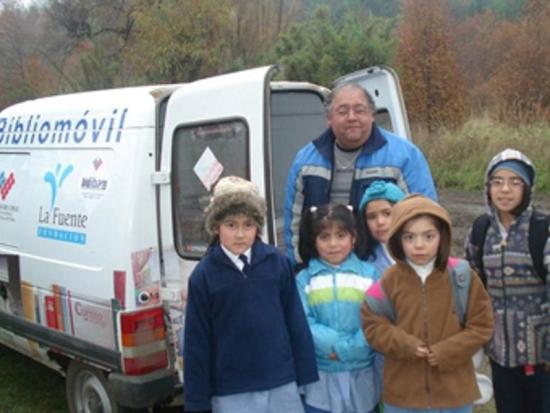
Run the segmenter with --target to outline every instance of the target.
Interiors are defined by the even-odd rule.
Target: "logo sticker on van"
[[[74,170],[73,165],[68,165],[63,168],[61,164],[57,164],[54,172],[48,170],[44,176],[44,181],[48,183],[51,191],[50,204],[49,208],[41,206],[39,208],[38,220],[39,224],[45,224],[49,226],[39,225],[37,229],[37,236],[42,238],[84,245],[86,242],[86,233],[77,230],[85,230],[87,225],[88,215],[77,212],[67,212],[56,206],[59,193],[64,183]]]
[[[2,200],[5,200],[11,189],[15,183],[15,177],[13,172],[9,173],[10,174],[6,176],[6,172],[2,171],[0,174],[0,196]]]

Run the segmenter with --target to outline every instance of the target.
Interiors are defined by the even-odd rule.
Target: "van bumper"
[[[111,373],[109,376],[109,381],[114,399],[121,405],[129,408],[140,409],[170,402],[179,388],[182,389],[176,374],[169,370],[162,370],[139,376],[130,376],[119,373]]]

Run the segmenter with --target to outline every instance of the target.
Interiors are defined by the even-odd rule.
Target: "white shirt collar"
[[[426,264],[422,265],[417,265],[407,258],[407,261],[409,264],[415,271],[420,278],[423,284],[425,284],[426,280],[428,277],[433,271],[435,264],[435,258]]]
[[[222,244],[220,242],[220,245],[223,251],[228,257],[237,267],[241,272],[245,264],[239,259],[239,255],[236,255],[228,249]],[[249,248],[242,254],[247,257],[248,263],[251,263],[251,248]]]

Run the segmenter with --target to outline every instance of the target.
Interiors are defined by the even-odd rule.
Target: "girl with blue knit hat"
[[[394,262],[386,248],[391,220],[391,212],[394,204],[404,198],[405,194],[398,186],[390,182],[380,181],[375,181],[365,191],[359,204],[358,219],[358,226],[359,240],[357,248],[357,253],[361,258],[370,262],[374,265],[381,274]]]

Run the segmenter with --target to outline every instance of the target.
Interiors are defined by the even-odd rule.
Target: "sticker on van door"
[[[7,200],[10,193],[16,182],[15,175],[13,171],[0,171],[0,220],[3,221],[15,222],[15,214],[19,211],[19,207],[16,205],[9,204]]]
[[[193,170],[208,192],[212,186],[216,182],[223,172],[224,168],[222,164],[218,160],[210,148],[206,147],[202,154],[195,165]]]

